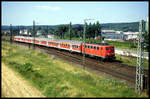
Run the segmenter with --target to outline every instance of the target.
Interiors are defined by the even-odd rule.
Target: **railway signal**
[[[143,71],[144,68],[144,64],[143,66],[144,60],[143,61],[144,53],[143,47],[144,47],[143,43],[144,39],[143,41],[144,37],[143,39],[144,29],[144,22],[142,19],[139,24],[139,28],[138,43],[138,48],[137,52],[138,56],[137,59],[136,74],[136,83],[135,88],[137,89],[135,89],[140,95],[143,90],[143,84],[144,70]]]

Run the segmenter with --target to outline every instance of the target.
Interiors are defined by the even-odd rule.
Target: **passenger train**
[[[84,53],[84,44],[82,42],[78,41],[62,40],[54,40],[46,38],[35,38],[35,39],[32,37],[18,36],[14,36],[14,41],[24,42],[29,43],[34,43],[38,45],[41,45],[49,47],[53,47],[59,49],[67,50],[71,52],[82,53],[80,54]],[[103,44],[90,44],[86,43],[85,46],[85,54],[88,55],[97,57],[101,57],[103,59],[113,59],[111,60],[115,59],[115,51],[114,46]]]

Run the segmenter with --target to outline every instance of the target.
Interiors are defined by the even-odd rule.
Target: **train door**
[[[60,50],[60,42],[58,42],[58,47]]]
[[[72,51],[72,44],[70,42],[70,51]]]
[[[100,49],[101,56],[103,56],[103,48],[101,46]]]

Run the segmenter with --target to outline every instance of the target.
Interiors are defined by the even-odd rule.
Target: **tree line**
[[[71,38],[74,38],[72,37],[77,38],[83,38],[84,26],[85,25],[79,25],[75,27],[72,27],[71,23],[67,25],[61,25],[57,26],[55,30],[54,29],[55,36],[56,34],[59,38],[60,36],[60,39],[69,38],[71,41]],[[98,36],[101,36],[101,27],[99,22],[97,21],[98,22],[91,24],[93,23],[89,23],[89,26],[88,24],[84,24],[86,25],[86,38],[90,38],[88,39],[93,38],[94,38]]]

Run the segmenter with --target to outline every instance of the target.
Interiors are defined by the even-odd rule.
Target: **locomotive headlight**
[[[110,53],[107,53],[107,55],[110,55]]]

